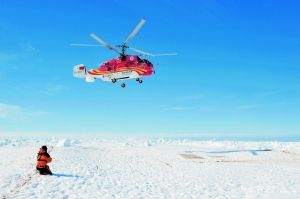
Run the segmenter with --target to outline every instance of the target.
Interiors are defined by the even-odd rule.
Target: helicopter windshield
[[[138,63],[144,63],[143,59],[141,59],[138,55],[137,58]]]

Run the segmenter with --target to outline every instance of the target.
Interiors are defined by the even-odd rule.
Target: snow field
[[[298,198],[300,194],[300,143],[259,142],[201,141],[157,139],[143,140],[134,139],[120,140],[109,140],[91,139],[81,140],[52,138],[48,139],[6,139],[0,139],[0,197],[5,198],[119,198]],[[54,160],[49,165],[53,172],[54,176],[40,176],[34,173],[36,153],[40,146],[46,144],[54,147],[50,154]]]

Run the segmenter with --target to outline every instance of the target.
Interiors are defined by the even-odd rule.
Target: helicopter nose
[[[155,70],[152,64],[151,69],[151,73],[154,74],[155,74]]]

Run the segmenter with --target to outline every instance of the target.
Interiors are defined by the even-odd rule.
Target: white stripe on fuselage
[[[117,79],[115,80],[122,79],[126,79],[139,78],[140,76],[136,71],[128,70],[129,71],[124,71],[120,72],[112,73],[100,75],[95,75],[87,74],[87,75],[95,78],[99,78],[103,80],[104,81],[112,81],[112,79]]]

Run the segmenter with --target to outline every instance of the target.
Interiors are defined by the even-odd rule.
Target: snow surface
[[[108,140],[94,139],[65,139],[51,138],[47,139],[29,138],[0,138],[0,199],[17,198],[110,198],[300,198],[300,142],[245,142],[223,141],[194,141],[188,140],[154,139],[145,140],[139,139]],[[41,176],[35,173],[35,167],[36,153],[40,146],[45,144],[54,148],[50,153],[54,160],[50,165],[54,176]]]

